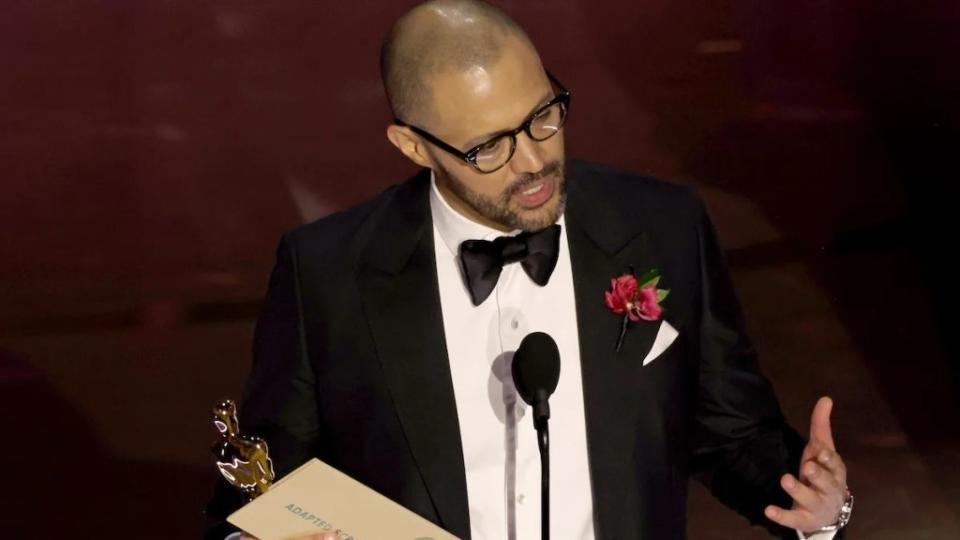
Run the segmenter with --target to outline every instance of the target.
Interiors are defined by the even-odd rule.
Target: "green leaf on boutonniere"
[[[648,286],[655,286],[659,282],[660,276],[659,271],[655,269],[651,269],[646,272],[637,280],[638,284],[638,288],[642,288]]]
[[[658,303],[662,302],[668,295],[670,291],[669,289],[657,289],[657,294],[656,298]]]

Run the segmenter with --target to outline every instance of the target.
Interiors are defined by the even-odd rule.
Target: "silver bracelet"
[[[818,532],[830,532],[839,530],[845,527],[849,522],[851,517],[854,501],[854,496],[847,488],[845,501],[841,507],[837,522],[834,524],[821,527]]]

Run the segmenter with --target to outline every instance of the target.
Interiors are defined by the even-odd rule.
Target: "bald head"
[[[423,125],[429,125],[432,99],[430,78],[447,73],[459,73],[478,68],[486,68],[500,58],[508,41],[519,41],[533,49],[531,42],[521,28],[503,12],[486,3],[473,0],[432,0],[417,6],[400,18],[385,38],[381,51],[381,75],[388,99],[396,117],[408,123]]]

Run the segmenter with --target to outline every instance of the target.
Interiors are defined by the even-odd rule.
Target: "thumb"
[[[833,405],[832,398],[824,396],[819,399],[814,408],[811,416],[810,433],[810,441],[817,441],[826,446],[831,450],[835,450],[830,421],[830,416]]]

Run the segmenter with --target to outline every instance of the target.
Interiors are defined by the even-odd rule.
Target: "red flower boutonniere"
[[[656,288],[661,276],[657,270],[650,270],[638,279],[632,272],[611,279],[611,290],[604,293],[606,305],[616,314],[624,314],[621,329],[616,346],[618,353],[622,345],[628,323],[642,320],[654,321],[659,319],[663,311],[660,304],[669,294],[669,290]]]

